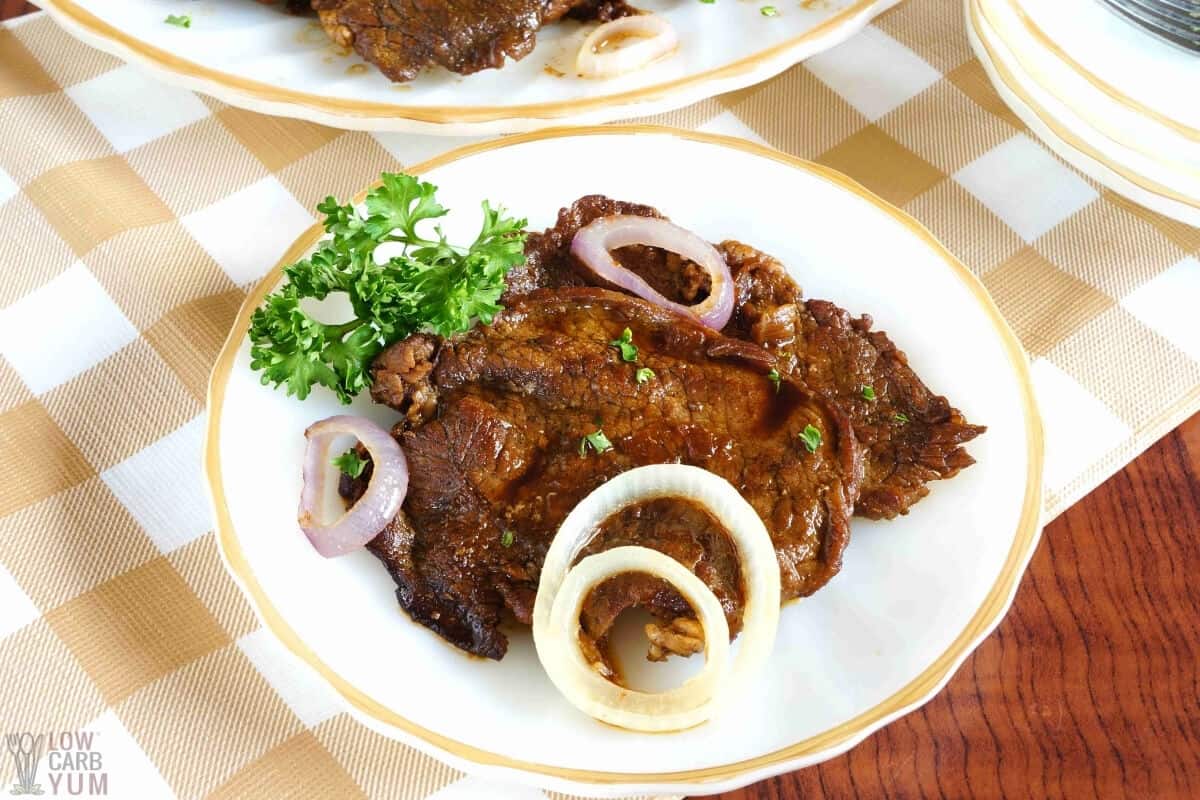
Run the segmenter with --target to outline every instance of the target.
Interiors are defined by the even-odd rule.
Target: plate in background
[[[69,32],[91,45],[146,68],[165,81],[209,94],[227,103],[268,114],[296,117],[340,128],[459,135],[507,133],[565,124],[590,124],[663,112],[766,80],[799,61],[842,42],[898,0],[825,0],[815,3],[776,3],[777,15],[763,16],[760,2],[701,3],[696,0],[638,0],[638,8],[663,13],[681,34],[681,47],[675,55],[638,72],[609,81],[587,80],[566,73],[588,28],[574,21],[559,22],[540,31],[537,49],[521,61],[466,77],[435,70],[408,84],[394,84],[355,56],[342,55],[313,19],[286,14],[281,1],[270,5],[248,0],[41,0],[40,4]],[[165,15],[187,13],[194,21],[188,30],[163,23]]]
[[[1200,129],[1195,128],[1197,106],[1177,100],[1188,93],[1164,91],[1164,87],[1188,85],[1187,81],[1200,81],[1200,59],[1160,42],[1122,21],[1094,0],[1062,0],[1063,5],[1080,9],[1079,28],[1112,37],[1109,64],[1103,75],[1090,69],[1098,55],[1089,50],[1088,65],[1074,57],[1083,51],[1066,51],[1067,42],[1054,39],[1025,11],[1024,0],[965,0],[968,34],[976,54],[1004,101],[1056,154],[1103,185],[1158,212],[1192,225],[1200,225]],[[1128,74],[1119,86],[1105,79],[1120,72],[1123,63]],[[1141,76],[1142,91],[1128,81]]]

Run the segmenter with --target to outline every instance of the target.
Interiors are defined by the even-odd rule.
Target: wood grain
[[[817,766],[718,797],[724,800],[799,800],[803,798],[1058,798],[1129,797],[1165,800],[1200,797],[1200,459],[1200,418],[1198,414],[1048,526],[1008,616],[932,702],[880,731],[846,755]],[[23,0],[0,0],[0,20],[37,9]]]
[[[0,0],[0,19],[6,19],[19,16],[25,13],[29,13],[38,10],[34,5],[23,0]]]

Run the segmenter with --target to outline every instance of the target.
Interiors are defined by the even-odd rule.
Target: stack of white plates
[[[1000,94],[1017,115],[1061,157],[1102,184],[1150,208],[1190,224],[1200,226],[1200,55],[1167,43],[1113,11],[1108,0],[965,0],[971,43]],[[1200,4],[1188,0],[1171,0],[1172,4],[1200,13]],[[1137,0],[1145,6],[1164,0]]]

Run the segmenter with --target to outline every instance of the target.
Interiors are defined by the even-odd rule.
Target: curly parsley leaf
[[[396,238],[411,244],[434,244],[416,234],[416,227],[421,221],[443,217],[449,212],[436,201],[437,186],[424,182],[420,182],[408,175],[385,173],[381,175],[381,185],[367,196],[365,203],[368,215],[363,227],[367,234],[377,239],[381,239],[394,232],[399,234]],[[444,245],[444,239],[438,238]]]
[[[295,395],[302,400],[307,397],[313,385],[322,385],[337,391],[340,383],[337,374],[320,356],[329,336],[327,326],[312,319],[299,309],[299,297],[287,287],[268,298],[252,317],[249,335],[251,339],[251,368],[262,372],[262,383],[285,387],[287,395]]]
[[[506,216],[503,209],[483,202],[483,225],[475,241],[467,248],[450,244],[437,226],[429,239],[417,230],[420,223],[446,216],[447,210],[436,201],[436,187],[404,174],[384,174],[380,186],[368,193],[363,211],[329,197],[318,206],[328,235],[311,256],[285,268],[287,284],[264,300],[252,317],[250,331],[252,368],[262,372],[262,383],[274,385],[303,400],[315,385],[326,386],[345,404],[370,384],[369,364],[384,347],[418,330],[447,336],[468,330],[478,321],[489,325],[499,310],[507,272],[524,261],[525,220]],[[355,317],[337,325],[319,322],[300,306],[303,300],[321,301],[337,293],[346,295]],[[384,242],[401,242],[402,254],[377,264],[375,249]]]

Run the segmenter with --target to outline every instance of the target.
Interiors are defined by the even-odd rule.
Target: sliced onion
[[[624,728],[648,732],[678,730],[697,725],[710,717],[729,669],[729,629],[719,599],[697,576],[666,554],[644,547],[622,546],[585,558],[568,572],[552,605],[549,624],[540,637],[535,627],[535,641],[540,659],[555,684],[574,705],[594,718]],[[647,573],[665,580],[683,596],[696,612],[705,635],[705,665],[701,672],[673,690],[657,693],[648,693],[624,688],[603,678],[585,658],[579,646],[580,614],[590,591],[608,578],[631,572]]]
[[[636,730],[653,731],[677,730],[706,720],[766,662],[775,641],[781,595],[779,566],[770,537],[757,513],[729,482],[703,469],[679,464],[660,464],[631,469],[600,486],[580,502],[562,523],[549,549],[542,568],[533,616],[533,634],[538,656],[554,684],[574,706],[599,719]],[[672,691],[651,696],[614,686],[589,668],[595,678],[583,678],[578,665],[587,665],[577,643],[578,613],[599,566],[577,578],[570,577],[594,556],[570,567],[607,517],[632,503],[663,497],[680,497],[705,507],[727,532],[738,553],[744,596],[742,640],[727,680],[721,681],[715,694],[701,677],[707,675],[712,662],[706,663],[706,672]],[[704,614],[704,592],[688,592],[687,580],[669,568],[660,570],[661,559],[638,557],[637,565],[623,571],[645,572],[665,578],[687,598],[699,616]],[[707,658],[720,658],[720,651],[711,638],[717,634],[717,623],[702,620]],[[712,674],[719,676],[719,661]]]
[[[581,76],[592,78],[609,78],[639,69],[668,54],[677,48],[679,40],[675,30],[665,18],[652,14],[640,14],[611,21],[600,25],[584,40],[576,60],[576,69]],[[610,39],[624,39],[628,37],[638,37],[638,41],[609,50],[600,50],[601,46]]]
[[[403,450],[387,430],[362,417],[339,415],[314,423],[305,432],[307,443],[303,468],[303,481],[298,520],[300,526],[317,552],[326,557],[334,557],[364,546],[394,518],[403,503],[408,488],[408,466]],[[330,479],[337,471],[332,462],[334,444],[352,437],[366,448],[372,459],[372,474],[365,493],[349,510],[337,508],[336,491],[331,491]],[[335,513],[339,514],[335,520],[327,521]]]
[[[571,252],[600,278],[652,303],[693,315],[704,325],[717,330],[724,328],[732,315],[734,304],[734,287],[730,269],[718,251],[701,237],[666,220],[632,215],[614,215],[598,219],[579,230],[572,241]],[[711,277],[711,289],[707,298],[692,307],[670,301],[635,273],[618,263],[611,254],[612,250],[635,244],[658,247],[677,254],[701,266]]]

